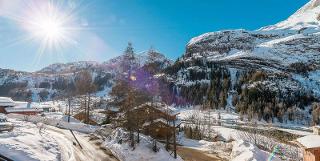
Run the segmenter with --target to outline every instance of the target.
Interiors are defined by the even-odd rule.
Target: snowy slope
[[[134,54],[135,60],[135,62],[134,63],[140,66],[143,66],[150,63],[161,63],[162,67],[161,68],[163,69],[169,66],[173,63],[172,60],[169,59],[164,56],[164,55],[157,51],[151,50],[152,51],[147,51],[141,52],[137,54]],[[124,56],[122,55],[117,57],[116,57],[102,63],[102,65],[104,68],[105,69],[116,72],[119,71],[121,63],[120,63],[124,58]]]
[[[317,32],[318,29],[319,31],[320,10],[320,1],[318,0],[311,0],[311,1],[301,8],[295,13],[286,20],[278,23],[274,25],[263,28],[262,30],[268,31],[275,30],[305,30],[311,32]]]
[[[152,149],[153,144],[152,141],[153,139],[149,137],[142,134],[140,134],[140,143],[136,145],[134,149],[133,149],[129,146],[128,133],[123,130],[124,129],[118,128],[112,132],[112,134],[105,140],[104,144],[107,148],[111,150],[114,155],[122,161],[184,161],[178,155],[177,159],[172,158],[174,157],[169,153],[171,152],[166,151],[163,145],[159,143],[158,142],[159,151],[157,152],[153,152]],[[119,140],[123,140],[121,144]]]
[[[179,60],[180,64],[188,64],[188,66],[179,70],[175,76],[171,76],[171,78],[176,78],[176,84],[194,84],[197,82],[188,80],[191,70],[199,72],[211,72],[206,66],[197,66],[193,64],[201,62],[205,64],[209,62],[229,69],[233,69],[233,73],[251,70],[262,70],[272,75],[277,74],[272,79],[261,83],[266,83],[276,88],[283,87],[286,89],[300,90],[302,88],[312,93],[319,98],[320,94],[319,74],[320,66],[320,30],[319,26],[320,18],[320,0],[312,0],[304,6],[286,20],[274,25],[268,26],[255,31],[239,30],[229,30],[206,33],[197,37],[191,39],[187,45],[185,54]],[[199,84],[209,80],[197,80]],[[232,84],[236,83],[233,79]],[[281,78],[277,75],[283,75]]]
[[[92,78],[97,84],[102,85],[96,95],[99,96],[106,96],[110,90],[110,86],[112,85],[114,76],[120,73],[121,75],[120,68],[123,56],[119,56],[102,63],[91,61],[83,61],[67,63],[58,63],[50,65],[36,72],[24,72],[7,69],[0,69],[0,96],[8,96],[12,97],[16,100],[21,100],[26,101],[30,99],[34,101],[42,101],[51,100],[62,94],[61,91],[74,83],[75,78],[80,71],[84,70],[88,70],[91,74],[93,78]],[[135,55],[136,64],[140,67],[150,63],[159,63],[161,70],[172,64],[172,61],[168,59],[162,54],[156,51],[152,50],[152,52],[149,51],[140,53]]]
[[[199,57],[204,57],[213,61],[217,61],[228,62],[234,65],[240,66],[240,63],[247,64],[251,64],[252,67],[258,67],[270,69],[276,69],[280,70],[287,69],[290,64],[300,62],[309,64],[314,63],[319,66],[320,53],[319,49],[320,45],[319,38],[320,30],[319,26],[320,18],[320,0],[312,0],[304,6],[286,20],[274,25],[268,26],[255,31],[237,30],[230,30],[206,33],[190,40],[187,46],[186,54],[184,55],[185,59]]]

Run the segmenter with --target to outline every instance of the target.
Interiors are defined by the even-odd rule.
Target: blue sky
[[[76,25],[81,26],[81,30],[77,31],[75,38],[76,45],[65,44],[62,49],[55,51],[51,51],[47,50],[40,55],[38,51],[40,43],[39,41],[18,41],[24,35],[30,34],[25,30],[11,17],[5,15],[9,13],[16,14],[18,10],[23,10],[27,4],[18,3],[19,0],[12,0],[18,2],[13,4],[7,5],[8,12],[4,14],[0,12],[0,68],[8,68],[26,71],[35,71],[47,65],[58,62],[71,62],[83,60],[104,61],[121,54],[126,46],[128,41],[132,42],[137,52],[148,50],[152,46],[170,58],[175,59],[183,54],[186,44],[191,38],[206,32],[216,31],[226,29],[237,29],[241,28],[250,30],[254,30],[264,26],[273,24],[285,19],[306,3],[309,0],[89,0],[71,0],[57,4],[62,12],[71,8],[77,10],[74,14]],[[35,0],[33,5],[37,5],[38,0]],[[2,5],[0,0],[0,10]]]

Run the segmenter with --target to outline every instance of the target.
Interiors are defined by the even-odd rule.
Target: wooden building
[[[5,109],[9,107],[14,107],[15,105],[15,103],[11,98],[7,97],[0,97],[0,113],[6,113],[6,110]]]
[[[303,160],[306,161],[320,161],[320,135],[308,135],[297,139],[297,143],[303,150]]]
[[[43,112],[43,109],[41,108],[29,108],[13,107],[7,107],[9,108],[5,108],[6,113],[9,114],[15,114],[30,115],[35,115],[39,114]]]
[[[14,101],[10,98],[2,97],[0,99],[0,113],[11,114],[9,113],[17,114],[30,115],[34,115],[39,114],[43,112],[43,109],[38,107],[36,107],[32,108],[30,104],[32,103],[24,102]]]
[[[164,139],[168,136],[170,139],[174,134],[174,130],[176,130],[177,126],[179,126],[179,124],[177,125],[175,125],[175,122],[171,121],[172,122],[168,122],[167,120],[160,118],[159,119],[153,120],[154,121],[144,123],[143,126],[144,134],[146,134],[152,136],[153,138],[160,139],[160,140]]]
[[[154,138],[161,139],[165,139],[167,136],[170,137],[174,134],[174,130],[178,127],[180,126],[180,122],[176,117],[178,113],[174,113],[176,112],[170,107],[165,104],[161,103],[151,103],[149,102],[136,107],[130,111],[133,115],[137,117],[136,119],[138,124],[139,124],[142,129],[144,134],[152,136]]]

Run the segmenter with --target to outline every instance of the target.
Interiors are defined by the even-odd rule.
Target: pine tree
[[[131,70],[135,70],[134,69],[137,65],[135,61],[136,57],[135,59],[134,47],[133,49],[132,43],[129,42],[128,45],[125,50],[123,54],[123,58],[121,64],[121,71],[124,72],[129,72],[130,75]]]

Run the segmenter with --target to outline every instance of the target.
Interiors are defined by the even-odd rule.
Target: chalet
[[[6,110],[5,109],[9,107],[13,107],[15,106],[15,102],[10,98],[6,97],[0,97],[0,113],[6,113]]]
[[[40,110],[40,107],[43,111],[44,112],[54,112],[55,110],[55,108],[50,104],[41,104],[37,105],[34,105],[33,108],[39,108]]]
[[[13,113],[14,114],[32,115],[35,115],[43,112],[43,110],[35,107],[36,108],[32,108],[30,103],[26,102],[15,102],[16,105],[13,107],[9,107],[5,109],[7,114]]]
[[[161,118],[154,120],[144,123],[143,126],[144,133],[153,137],[153,138],[162,139],[166,138],[166,136],[170,137],[175,134],[173,133],[176,128],[180,125],[179,121],[174,120],[172,121],[168,121],[162,118]]]
[[[308,135],[297,139],[296,141],[299,146],[303,149],[303,160],[306,161],[320,161],[320,135]]]
[[[43,112],[43,109],[38,107],[33,107],[32,108],[31,103],[25,102],[20,102],[16,101],[18,102],[14,102],[14,106],[10,107],[6,107],[5,109],[5,113],[10,114],[10,113],[17,114],[30,115],[34,115],[39,114]]]
[[[12,113],[13,114],[17,114],[30,115],[34,115],[39,114],[43,112],[43,109],[31,108],[20,108],[13,107],[9,108],[6,108],[6,113],[8,114]]]
[[[116,117],[119,112],[119,109],[117,108],[110,107],[104,110],[105,111],[101,111],[98,113],[103,113],[104,114],[108,117]]]
[[[165,136],[172,136],[176,128],[180,126],[180,122],[176,117],[178,113],[176,113],[174,109],[171,108],[171,107],[161,103],[146,103],[136,107],[130,111],[133,115],[137,116],[137,120],[142,127],[143,133],[144,133],[158,139],[163,139],[167,137]]]

